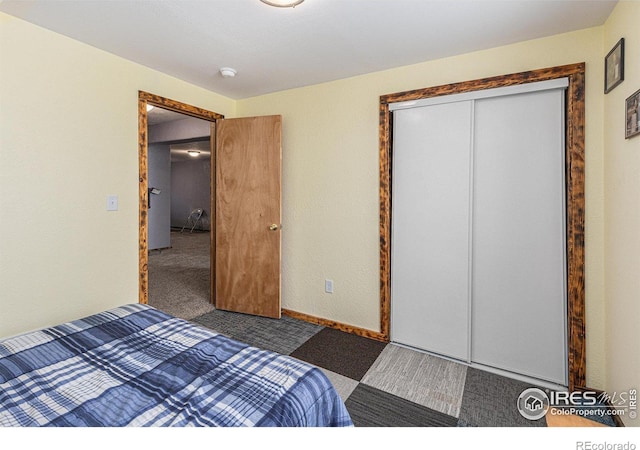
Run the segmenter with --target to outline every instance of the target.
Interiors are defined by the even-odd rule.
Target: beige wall
[[[588,369],[586,378],[590,386],[604,388],[605,373],[604,367],[603,174],[602,162],[603,146],[602,115],[603,108],[602,27],[590,29],[352,78],[238,101],[238,115],[283,114],[283,306],[293,310],[373,330],[379,330],[378,106],[379,95],[484,77],[586,61],[586,203],[586,280]],[[333,295],[324,293],[324,278],[334,279],[335,287]]]
[[[625,80],[605,97],[604,147],[605,189],[605,224],[606,328],[606,364],[608,369],[606,388],[607,392],[624,392],[632,388],[640,389],[640,335],[639,331],[640,323],[640,136],[625,140],[624,112],[625,100],[640,88],[640,2],[625,1],[619,3],[605,24],[604,45],[605,55],[621,37],[625,38]],[[640,420],[630,420],[627,415],[622,417],[626,424],[640,426]]]
[[[235,102],[229,99],[0,13],[0,336],[6,336],[84,316],[114,306],[138,301],[138,210],[137,101],[139,89],[230,115],[234,114]],[[109,194],[119,195],[119,211],[106,212],[106,199]]]

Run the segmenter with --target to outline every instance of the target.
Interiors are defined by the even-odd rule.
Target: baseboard
[[[282,313],[287,316],[300,320],[319,325],[335,329],[356,335],[384,342],[389,342],[389,339],[384,335],[382,333],[333,321],[286,309],[282,309]]]

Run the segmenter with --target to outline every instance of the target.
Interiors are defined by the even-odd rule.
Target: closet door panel
[[[455,358],[468,360],[468,313],[469,201],[471,102],[461,102],[402,110],[394,112],[394,144],[392,201],[393,215],[392,238],[392,303],[391,339],[396,342]]]
[[[566,385],[566,318],[564,192],[564,92],[560,89],[480,100],[475,105],[474,148],[473,238],[471,357],[474,362]]]

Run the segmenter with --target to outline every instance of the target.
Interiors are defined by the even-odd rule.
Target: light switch
[[[333,293],[334,286],[333,281],[333,280],[326,279],[325,282],[325,292],[328,293]]]
[[[116,195],[109,195],[107,198],[107,211],[117,211],[118,209],[118,196]]]

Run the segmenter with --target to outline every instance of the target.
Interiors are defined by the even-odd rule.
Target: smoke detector
[[[228,67],[224,67],[220,69],[220,73],[223,77],[228,78],[234,78],[237,72],[235,69]]]

